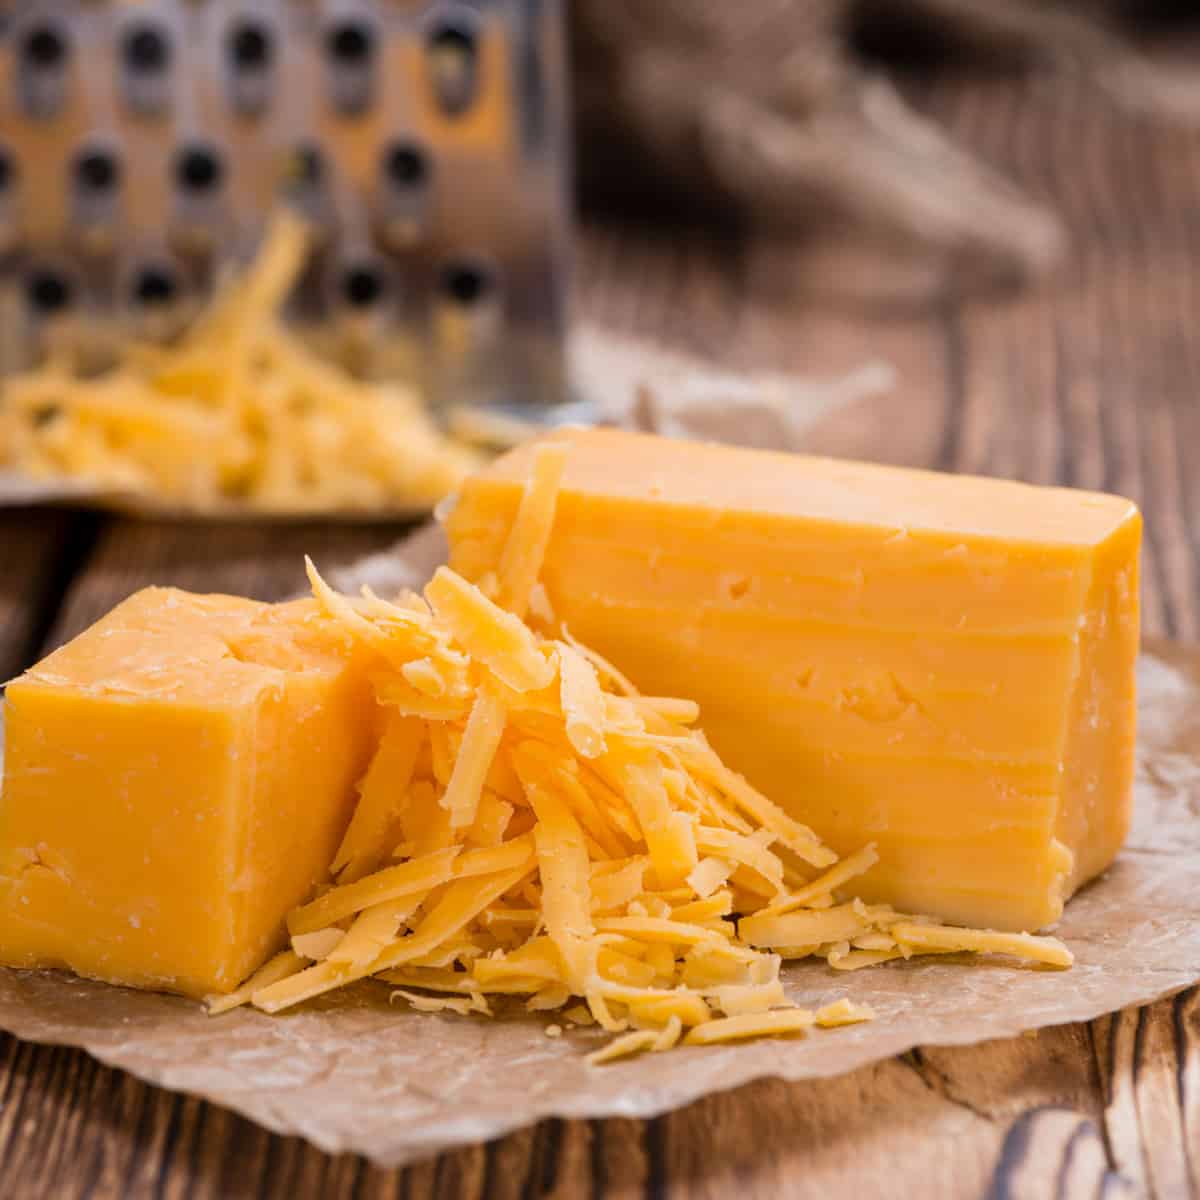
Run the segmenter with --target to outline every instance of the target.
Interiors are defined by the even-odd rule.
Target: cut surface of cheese
[[[874,843],[879,860],[853,882],[854,895],[1003,931],[1038,929],[1056,920],[1068,895],[1111,862],[1129,827],[1133,757],[1140,517],[1133,503],[1113,496],[593,430],[560,432],[547,440],[570,447],[539,580],[562,630],[613,662],[644,692],[699,701],[704,731],[721,758],[842,856]],[[522,446],[466,481],[447,521],[453,570],[475,581],[497,571],[539,443]]]
[[[0,962],[20,966],[67,966],[84,976],[195,995],[229,992],[283,943],[284,917],[325,877],[351,815],[373,734],[374,706],[366,680],[353,658],[310,621],[317,607],[310,601],[279,605],[154,588],[142,590],[7,687],[4,788],[0,796]]]

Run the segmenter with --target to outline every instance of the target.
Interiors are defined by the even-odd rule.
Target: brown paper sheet
[[[417,1014],[402,1000],[390,1005],[387,986],[369,981],[276,1018],[244,1009],[212,1019],[194,1002],[82,981],[58,973],[0,970],[0,1027],[29,1040],[79,1045],[101,1060],[162,1086],[205,1096],[281,1133],[303,1136],[329,1152],[359,1152],[384,1165],[399,1165],[445,1148],[497,1136],[540,1117],[647,1117],[767,1075],[793,1080],[839,1074],[920,1045],[966,1044],[1087,1018],[1179,991],[1200,979],[1200,651],[1158,643],[1143,654],[1140,666],[1140,730],[1134,830],[1116,865],[1071,902],[1058,930],[1077,955],[1068,973],[946,958],[893,963],[842,975],[822,963],[784,968],[787,992],[802,1005],[816,1006],[843,996],[872,1005],[879,1019],[865,1025],[815,1033],[801,1040],[770,1040],[728,1047],[684,1048],[593,1069],[583,1060],[607,1035],[569,1027],[556,1039],[543,1031],[559,1014],[528,1015],[517,1005],[492,1018]],[[400,553],[368,562],[356,573],[394,584],[418,583],[442,554],[441,531],[428,528]]]

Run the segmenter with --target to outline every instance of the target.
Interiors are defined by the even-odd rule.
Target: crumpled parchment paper
[[[775,372],[728,373],[701,359],[583,322],[572,330],[567,349],[572,399],[544,418],[551,423],[604,423],[658,431],[671,436],[689,436],[730,440],[733,433],[741,444],[796,449],[806,431],[821,417],[852,402],[888,391],[894,383],[894,370],[884,362],[867,362],[844,376],[816,379]],[[200,509],[189,509],[145,495],[106,493],[80,481],[31,478],[12,468],[0,467],[0,507],[56,503],[92,506],[140,516],[174,519],[287,520],[327,517],[357,521],[408,520],[422,516],[426,510],[411,506],[319,513],[306,510],[264,512],[230,500]]]
[[[1140,729],[1135,823],[1128,845],[1110,870],[1071,901],[1058,930],[1077,955],[1069,972],[1043,971],[990,961],[914,959],[841,975],[822,963],[785,967],[785,986],[798,1003],[814,1007],[843,996],[872,1005],[879,1017],[867,1024],[790,1039],[720,1047],[688,1047],[601,1067],[586,1066],[584,1056],[608,1035],[574,1027],[554,1039],[544,1032],[559,1014],[527,1015],[518,1004],[491,1018],[414,1013],[383,984],[367,982],[275,1018],[244,1008],[214,1019],[192,1001],[82,981],[59,973],[0,970],[0,1027],[29,1040],[79,1045],[101,1060],[161,1086],[205,1096],[281,1133],[303,1136],[329,1152],[359,1152],[383,1165],[398,1165],[445,1148],[498,1136],[541,1117],[647,1117],[767,1075],[793,1080],[839,1074],[919,1045],[966,1044],[1091,1017],[1178,991],[1200,979],[1200,651],[1163,643],[1147,648],[1140,663]],[[419,582],[441,555],[440,531],[425,531],[387,560],[367,563],[371,576]]]
[[[784,968],[789,994],[808,1007],[846,996],[876,1008],[875,1022],[795,1039],[672,1051],[594,1069],[582,1059],[608,1035],[568,1026],[558,1014],[527,1015],[518,1004],[487,1018],[415,1013],[402,999],[391,1005],[387,986],[368,982],[274,1018],[244,1009],[212,1019],[194,1002],[87,982],[59,973],[0,970],[0,1027],[29,1040],[79,1045],[101,1060],[162,1086],[205,1096],[281,1133],[303,1136],[329,1152],[359,1152],[384,1165],[399,1165],[445,1148],[498,1136],[542,1117],[647,1117],[767,1075],[795,1080],[839,1074],[917,1046],[964,1044],[1093,1016],[1167,995],[1200,980],[1200,652],[1158,643],[1142,655],[1136,817],[1129,844],[1111,870],[1071,901],[1058,931],[1076,953],[1076,966],[1065,973],[943,957],[897,962],[843,976],[820,962]],[[783,376],[731,377],[651,346],[586,330],[572,343],[573,372],[593,417],[663,432],[793,448],[815,421],[834,408],[888,387],[889,368],[872,363],[840,381],[811,382]],[[381,592],[420,586],[446,554],[442,530],[431,523],[392,550],[332,575],[343,590],[368,581]],[[550,1038],[544,1028],[555,1021],[567,1026],[563,1037]]]

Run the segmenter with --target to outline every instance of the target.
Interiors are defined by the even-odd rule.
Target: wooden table
[[[382,1172],[355,1158],[331,1158],[202,1102],[150,1088],[77,1052],[0,1038],[0,1198],[35,1197],[605,1197],[1055,1197],[1200,1195],[1200,1000],[1195,990],[1146,1008],[967,1049],[924,1049],[826,1083],[754,1084],[652,1121],[545,1122],[498,1142],[445,1155],[401,1172]],[[1200,631],[1200,333],[1200,133],[1150,128],[1079,85],[1042,83],[941,87],[926,103],[968,141],[1068,217],[1076,242],[1071,264],[1052,285],[1008,303],[942,303],[926,317],[866,317],[797,300],[788,290],[804,271],[776,248],[713,244],[697,233],[652,234],[595,225],[584,230],[579,275],[580,308],[610,325],[688,346],[734,365],[765,364],[825,374],[874,356],[892,360],[902,375],[895,394],[834,416],[813,434],[813,445],[828,452],[1116,490],[1139,499],[1146,513],[1145,624],[1148,632],[1195,639]],[[6,678],[137,588],[150,582],[276,598],[301,586],[303,551],[332,566],[383,547],[399,530],[376,527],[205,527],[113,520],[78,513],[28,511],[0,515],[0,675]]]

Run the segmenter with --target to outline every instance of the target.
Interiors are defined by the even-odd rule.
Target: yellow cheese
[[[470,656],[486,666],[503,683],[515,691],[521,692],[545,688],[554,680],[554,666],[539,648],[533,635],[520,619],[495,605],[478,589],[445,568],[439,568],[426,588],[426,595],[438,619],[442,621]]]
[[[419,598],[344,597],[330,590],[309,563],[315,601],[272,608],[223,598],[151,592],[125,606],[13,688],[23,714],[14,780],[2,903],[33,908],[7,931],[13,961],[63,962],[122,981],[197,990],[202,981],[163,968],[204,954],[241,953],[247,909],[240,896],[260,874],[276,872],[249,901],[254,921],[269,923],[284,890],[278,871],[314,866],[286,920],[292,944],[231,992],[224,960],[207,970],[212,1013],[246,1003],[274,1013],[371,976],[395,986],[419,1011],[488,1012],[485,994],[524,996],[528,1011],[563,1010],[575,996],[606,1032],[637,1031],[599,1056],[670,1049],[682,1039],[703,1042],[804,1030],[815,1017],[791,1006],[778,976],[782,958],[817,955],[841,970],[916,953],[1000,954],[1066,967],[1071,953],[1053,939],[955,928],[854,897],[837,906],[833,896],[878,861],[871,845],[842,860],[809,829],[724,764],[692,722],[702,717],[694,701],[642,696],[603,659],[561,629],[547,637],[490,598],[517,579],[533,594],[556,504],[556,472],[535,469],[511,537],[522,549],[482,588],[443,568]],[[310,757],[332,770],[345,757],[312,721],[325,720],[361,742],[334,804]],[[99,703],[101,742],[80,744],[75,724],[56,716],[64,692]],[[152,944],[126,947],[120,924],[134,906],[155,913]],[[131,859],[151,839],[164,840],[177,856],[140,873]],[[163,756],[161,728],[197,712],[201,736],[191,742],[177,732]],[[866,1010],[844,1005],[821,1010],[818,1024],[868,1019]],[[295,829],[324,838],[322,855],[296,852]],[[459,702],[440,711],[413,711],[414,699],[452,696]],[[95,811],[78,812],[90,783],[105,802]],[[292,705],[282,726],[265,716],[274,701]],[[49,807],[35,802],[57,770]],[[313,794],[320,811],[287,804]],[[358,794],[353,818],[343,799]],[[332,698],[344,682],[348,703]]]
[[[595,932],[590,911],[588,853],[580,827],[561,798],[533,784],[529,790],[529,797],[538,819],[534,833],[542,890],[544,917],[547,931],[564,964],[567,982],[579,993],[585,990],[591,967],[589,944]]]
[[[557,645],[561,686],[561,705],[566,717],[566,734],[576,752],[584,757],[596,757],[606,749],[602,726],[604,722],[605,701],[595,669],[591,663],[565,642]]]
[[[67,966],[86,976],[197,995],[230,992],[283,943],[284,917],[325,876],[346,828],[373,734],[374,705],[357,662],[309,624],[313,602],[279,606],[220,596],[196,596],[169,589],[146,589],[7,687],[5,776],[0,802],[0,962],[21,966]]]
[[[590,1065],[597,1066],[653,1049],[660,1037],[657,1033],[647,1030],[637,1030],[623,1034],[612,1040],[600,1049],[587,1055],[585,1061]]]
[[[363,381],[313,353],[307,343],[280,323],[278,311],[306,264],[311,239],[302,221],[283,210],[272,221],[255,260],[243,276],[224,289],[181,337],[164,346],[131,342],[115,348],[117,361],[101,375],[81,374],[72,363],[57,359],[2,381],[0,412],[0,462],[41,478],[75,478],[102,490],[153,498],[168,506],[204,510],[239,508],[300,512],[425,507],[437,502],[477,461],[477,454],[440,430],[412,388]]]
[[[475,821],[483,788],[503,732],[506,715],[503,705],[492,692],[484,690],[476,699],[464,729],[460,747],[441,804],[450,812],[451,828],[471,826]]]
[[[685,1043],[702,1045],[767,1036],[781,1036],[789,1034],[804,1034],[817,1020],[812,1012],[798,1008],[787,1008],[758,1013],[748,1013],[716,1019],[691,1029],[684,1039]]]
[[[1067,949],[1050,939],[1032,937],[1028,935],[950,928],[913,922],[902,922],[892,926],[891,933],[903,947],[923,952],[982,952],[1002,955],[1007,954],[1057,967],[1070,966],[1073,958]]]
[[[195,991],[207,984],[213,1013],[247,1002],[274,1013],[372,975],[396,986],[418,1011],[489,1012],[485,994],[524,995],[528,1011],[556,1010],[581,996],[593,1020],[611,1034],[635,1029],[594,1058],[795,1031],[870,1018],[868,1009],[837,1003],[815,1014],[792,1007],[778,977],[782,958],[818,955],[840,970],[921,952],[999,954],[1068,967],[1071,953],[1053,939],[941,926],[936,920],[834,896],[879,861],[873,844],[842,860],[814,832],[725,764],[692,722],[702,717],[694,701],[645,696],[563,627],[542,634],[491,596],[535,593],[555,518],[563,455],[538,451],[499,570],[479,587],[444,568],[419,598],[339,597],[309,565],[315,601],[273,608],[220,598],[149,592],[129,603],[14,686],[19,752],[2,813],[12,840],[0,846],[0,902],[19,913],[6,932],[13,961],[60,962],[123,981]],[[260,966],[267,949],[244,932],[266,928],[300,860],[312,866],[286,919],[292,947]],[[328,797],[322,778],[308,775],[316,752],[327,769],[346,761],[339,799],[315,812],[286,807],[288,795]],[[99,742],[91,745],[59,711],[79,695],[99,707]],[[250,979],[231,992],[228,966],[193,958],[243,952]],[[179,853],[145,856],[146,892],[129,857],[157,837]],[[154,910],[151,943],[126,945],[120,920],[141,929],[141,909]],[[311,722],[324,719],[358,746],[351,762]],[[295,829],[324,838],[321,854],[296,853]],[[158,723],[184,722],[164,757]],[[77,804],[90,783],[103,799],[95,814]],[[201,736],[188,742],[188,714],[197,714]],[[452,699],[454,706],[421,711],[428,698]],[[247,906],[240,894],[266,879]]]
[[[824,1006],[815,1012],[815,1021],[817,1025],[828,1028],[874,1020],[875,1014],[870,1006],[856,1004],[845,997]]]
[[[565,447],[542,445],[534,455],[530,478],[524,490],[514,522],[511,536],[507,539],[499,566],[502,605],[517,617],[524,619],[540,571],[546,546],[553,526],[558,493],[566,456]]]
[[[304,967],[304,957],[290,949],[278,953],[249,977],[242,985],[232,992],[211,994],[205,997],[208,1012],[212,1015],[218,1015],[249,1002],[254,992],[279,980],[292,975]]]
[[[378,859],[389,829],[398,818],[412,775],[423,731],[418,722],[404,715],[392,715],[383,733],[368,770],[359,787],[360,798],[351,821],[331,867],[343,883],[352,882],[379,865]]]
[[[643,691],[699,701],[703,729],[720,758],[842,856],[874,843],[879,859],[853,883],[855,895],[1003,931],[1038,929],[1058,919],[1065,897],[1111,862],[1128,829],[1131,790],[1140,516],[1132,503],[1112,496],[675,441],[613,431],[564,431],[552,439],[570,446],[540,579],[563,636],[586,642],[601,678],[627,692],[609,658]],[[467,481],[448,520],[453,570],[476,581],[497,570],[538,448],[525,445]],[[778,827],[772,815],[710,764],[707,779],[755,823]],[[704,751],[692,746],[687,768],[704,776]]]

